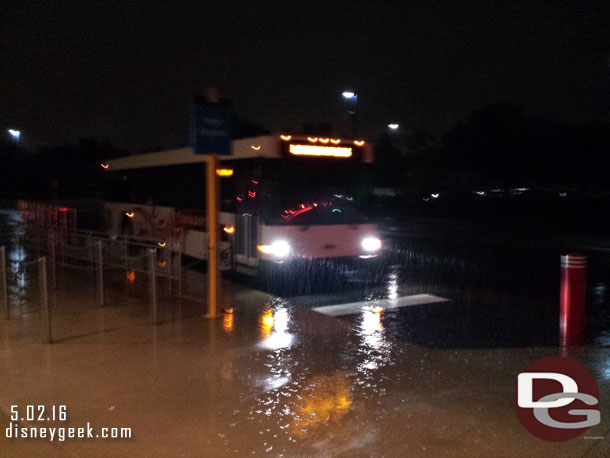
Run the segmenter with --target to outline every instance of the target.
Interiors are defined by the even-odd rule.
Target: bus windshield
[[[277,224],[302,225],[325,225],[358,224],[368,222],[363,213],[354,205],[352,197],[337,194],[331,199],[322,199],[311,202],[301,203],[291,208],[287,208],[274,218],[272,214],[269,222]]]
[[[314,161],[308,161],[287,163],[283,161],[268,168],[265,190],[265,202],[262,216],[266,224],[299,225],[326,225],[359,224],[368,222],[360,204],[367,188],[366,169],[359,164],[333,163]]]

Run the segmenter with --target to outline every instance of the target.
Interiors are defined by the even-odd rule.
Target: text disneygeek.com
[[[124,439],[132,437],[132,429],[128,427],[106,427],[94,428],[89,421],[83,426],[79,427],[65,426],[50,426],[48,422],[65,422],[68,418],[66,405],[51,406],[37,405],[29,405],[23,406],[11,405],[11,416],[9,426],[5,428],[5,437],[9,439],[43,439],[53,441],[63,442],[69,439]],[[41,425],[44,421],[47,425]]]

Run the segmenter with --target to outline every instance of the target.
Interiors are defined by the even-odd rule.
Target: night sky
[[[337,121],[340,117],[340,94],[345,88],[358,91],[362,126],[371,135],[393,120],[410,130],[424,127],[437,132],[449,129],[455,121],[486,104],[498,102],[525,104],[531,113],[575,122],[606,121],[610,118],[610,11],[607,2],[459,1],[407,1],[385,6],[380,2],[247,2],[219,1],[139,3],[82,0],[77,2],[8,2],[3,5],[0,20],[0,127],[22,129],[24,141],[36,145],[52,145],[91,136],[136,151],[185,145],[187,137],[187,102],[189,94],[201,92],[206,85],[220,85],[239,113],[278,132],[308,121]]]

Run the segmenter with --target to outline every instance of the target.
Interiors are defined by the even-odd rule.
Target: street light
[[[355,117],[357,110],[358,95],[354,92],[349,90],[345,90],[347,91],[342,92],[342,96],[346,99],[347,105],[347,112]]]
[[[399,124],[395,123],[390,123],[389,125],[388,123],[388,128],[392,130],[397,130],[399,128]]]
[[[8,133],[15,139],[18,144],[19,144],[19,141],[21,132],[18,130],[12,129],[8,129]]]

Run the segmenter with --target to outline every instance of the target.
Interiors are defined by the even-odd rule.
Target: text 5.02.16
[[[11,415],[11,421],[25,421],[29,422],[42,421],[66,421],[67,417],[67,409],[66,405],[54,405],[50,406],[40,405],[25,405],[21,406],[17,405],[11,405],[10,409]]]

